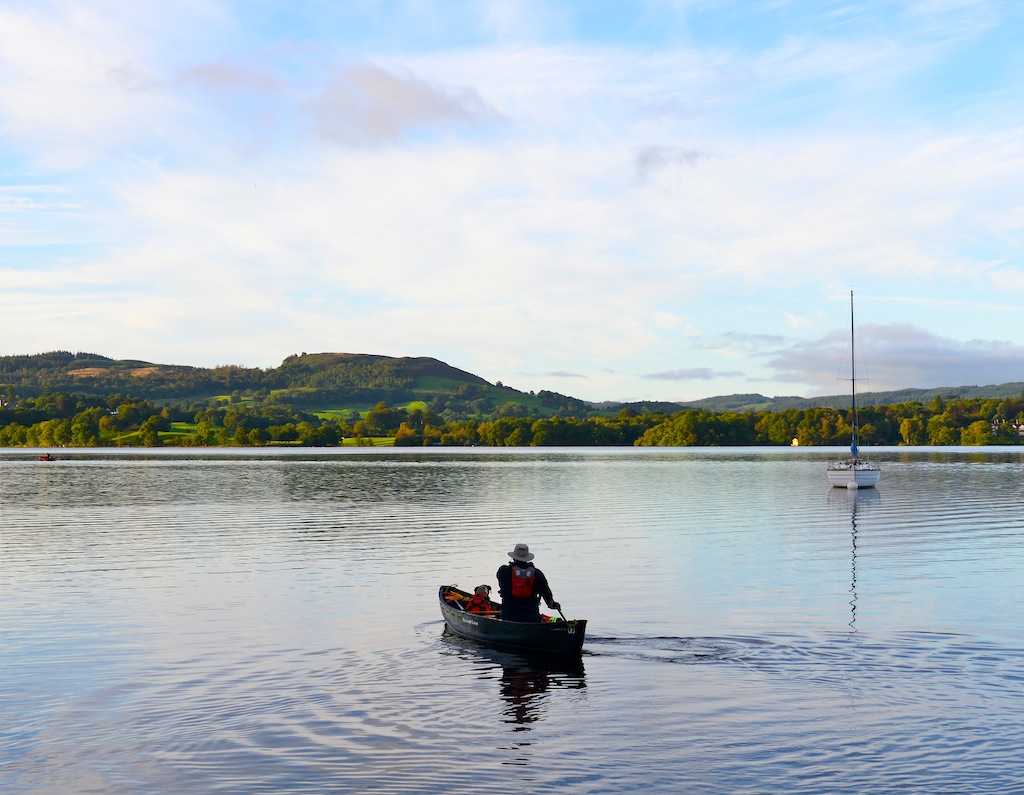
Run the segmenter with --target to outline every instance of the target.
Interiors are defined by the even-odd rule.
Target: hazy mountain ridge
[[[963,385],[954,387],[910,388],[899,390],[858,393],[857,404],[863,407],[915,403],[929,404],[937,397],[944,399],[983,399],[1020,398],[1024,392],[1024,382],[1010,382],[997,385]],[[822,407],[843,409],[850,406],[851,399],[849,394],[805,398],[797,396],[782,396],[771,398],[758,394],[739,394],[713,397],[680,404],[686,407],[719,412],[772,411],[799,410]]]

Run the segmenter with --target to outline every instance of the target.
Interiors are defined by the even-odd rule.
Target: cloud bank
[[[848,295],[855,288],[868,389],[1024,381],[1021,332],[1024,133],[1016,37],[1024,11],[1003,3],[703,3],[602,6],[599,26],[590,5],[404,3],[331,7],[193,0],[172,6],[43,2],[0,7],[0,307],[7,355],[78,347],[112,356],[182,364],[272,366],[301,349],[435,356],[489,379],[539,391],[571,376],[590,399],[685,400],[728,393],[833,394],[848,332]]]

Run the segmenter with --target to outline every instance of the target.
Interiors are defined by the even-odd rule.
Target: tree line
[[[858,412],[858,435],[861,446],[882,445],[888,446],[1009,445],[1024,444],[1024,397],[1014,399],[966,399],[948,400],[936,396],[928,405],[912,402],[861,408]],[[690,410],[674,413],[665,421],[645,432],[636,444],[658,446],[797,445],[806,446],[849,445],[852,435],[852,411],[825,407],[804,409],[789,409],[777,412],[717,412]]]
[[[852,434],[852,412],[827,407],[769,412],[716,412],[692,408],[670,414],[658,411],[642,412],[626,407],[611,416],[563,417],[495,416],[483,420],[460,417],[428,408],[393,407],[382,401],[367,411],[325,416],[271,403],[243,404],[238,399],[168,406],[118,393],[102,398],[65,392],[47,392],[0,406],[0,447],[191,446],[256,446],[275,445],[332,446],[385,440],[397,446],[667,446],[848,445]],[[861,408],[858,416],[861,445],[1014,445],[1024,443],[1024,394],[1018,399],[981,399],[945,400],[939,396],[927,405],[916,402]]]

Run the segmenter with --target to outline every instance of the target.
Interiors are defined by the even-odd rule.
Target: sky
[[[165,364],[275,368],[288,355],[328,351],[430,357],[522,391],[550,390],[592,401],[682,401],[740,393],[813,397],[850,390],[850,294],[854,292],[858,391],[1024,382],[1024,4],[1014,0],[180,0],[171,2],[0,0],[0,356],[64,350]]]

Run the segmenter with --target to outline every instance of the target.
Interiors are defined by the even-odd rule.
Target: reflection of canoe
[[[510,671],[525,669],[544,672],[554,676],[557,685],[562,687],[563,678],[568,683],[563,685],[572,689],[585,686],[585,669],[582,657],[546,654],[538,651],[520,650],[485,644],[458,635],[446,624],[441,635],[441,640],[447,653],[453,653],[463,659],[470,660],[479,665],[481,671],[488,671],[494,668]],[[580,683],[574,684],[574,677],[579,678]]]
[[[448,650],[474,663],[475,676],[491,683],[500,676],[500,693],[504,706],[505,723],[516,724],[515,732],[545,719],[545,701],[540,696],[551,690],[581,690],[587,688],[583,660],[578,656],[545,654],[540,652],[516,651],[482,644],[458,635],[446,623],[442,638]]]
[[[504,648],[561,656],[581,656],[587,620],[579,620],[533,623],[505,621],[495,616],[487,616],[465,612],[461,606],[471,595],[452,586],[440,586],[439,599],[442,614],[447,626],[458,635],[486,644]]]

